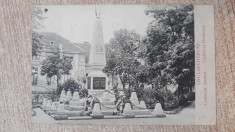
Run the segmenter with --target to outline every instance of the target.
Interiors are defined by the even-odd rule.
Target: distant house
[[[62,82],[69,78],[72,78],[76,80],[80,77],[85,76],[86,76],[86,64],[88,63],[89,59],[90,45],[88,42],[82,43],[72,43],[67,40],[59,35],[55,33],[45,32],[38,32],[38,34],[42,35],[41,41],[42,43],[42,49],[40,53],[40,55],[32,57],[32,85],[36,87],[36,86],[40,86],[52,89],[56,89],[56,77],[48,78],[45,77],[47,76],[41,76],[40,74],[40,70],[42,61],[46,59],[46,57],[52,54],[56,51],[55,50],[59,48],[60,49],[60,53],[65,55],[71,57],[72,61],[73,68],[70,72],[71,74],[65,78],[63,75],[60,81]]]

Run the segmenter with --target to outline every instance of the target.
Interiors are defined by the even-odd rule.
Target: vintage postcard
[[[215,125],[216,121],[215,64],[214,23],[214,13],[213,6],[207,5],[53,5],[42,5],[33,7],[32,38],[32,122],[36,124],[56,124],[79,125]]]

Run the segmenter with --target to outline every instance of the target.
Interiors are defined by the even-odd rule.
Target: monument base
[[[105,116],[101,113],[96,113],[89,115],[94,119],[103,119],[104,117]]]
[[[103,95],[102,92],[106,91],[104,90],[88,90],[88,95],[94,96],[98,98],[100,100],[102,100]]]
[[[135,116],[135,114],[133,113],[123,113],[122,116],[124,116],[126,118],[134,118]]]
[[[155,116],[159,118],[163,118],[167,116],[166,115],[165,113],[154,113]]]
[[[73,101],[69,101],[69,105],[72,106],[83,106],[84,104],[84,102],[76,101],[71,100]]]
[[[68,116],[66,115],[55,115],[54,118],[56,120],[68,120]]]

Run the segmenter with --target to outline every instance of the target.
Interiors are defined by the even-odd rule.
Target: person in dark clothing
[[[125,107],[125,104],[128,103],[130,103],[131,105],[132,110],[133,108],[133,106],[131,102],[129,99],[128,100],[124,94],[123,96],[121,96],[116,104],[117,110],[119,113],[120,114],[121,112],[122,114]]]
[[[89,95],[86,100],[85,103],[85,111],[90,111],[91,113],[91,106],[93,97],[90,95]]]
[[[93,110],[95,103],[98,103],[100,107],[101,110],[101,106],[100,101],[97,97],[93,97],[91,105],[92,110]]]
[[[100,109],[101,109],[100,100],[96,97],[92,97],[94,96],[89,95],[85,103],[85,111],[89,111],[91,113],[94,107],[95,103],[98,103],[100,105]]]

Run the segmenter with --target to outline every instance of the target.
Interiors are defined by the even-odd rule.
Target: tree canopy
[[[40,23],[47,17],[44,17],[44,13],[46,13],[39,7],[34,7],[33,12],[32,29],[33,27],[32,40],[32,56],[37,56],[39,55],[42,48],[42,43],[41,41],[42,35],[41,35],[34,31],[41,28],[43,28],[43,25]]]
[[[61,78],[61,75],[66,75],[70,74],[70,70],[72,69],[72,59],[69,57],[64,55],[62,56],[61,56],[58,48],[57,51],[55,51],[52,55],[48,56],[45,60],[42,61],[41,71],[41,75],[45,75],[49,78],[53,77],[51,76],[56,76],[57,78],[57,84],[58,86],[58,82]]]
[[[107,64],[103,71],[109,75],[120,75],[120,76],[125,72],[130,79],[131,77],[130,85],[133,85],[133,81],[137,81],[137,77],[136,76],[139,71],[139,66],[141,65],[140,61],[138,57],[138,51],[142,40],[141,39],[140,35],[133,31],[129,31],[125,29],[120,29],[114,33],[114,38],[111,39],[109,45],[106,46],[106,48]],[[121,78],[122,83],[123,83],[123,79]]]
[[[166,95],[170,95],[169,92],[168,87],[173,84],[178,86],[177,92],[182,95],[183,88],[194,87],[194,58],[194,19],[193,6],[183,5],[175,6],[151,6],[146,10],[146,14],[153,18],[152,22],[150,22],[147,28],[146,36],[142,37],[134,31],[130,31],[125,29],[121,29],[115,32],[114,36],[106,47],[107,64],[103,71],[109,75],[119,75],[124,87],[123,77],[121,78],[123,73],[126,73],[129,80],[129,86],[133,86],[139,97],[143,97],[139,94],[144,92],[143,87],[139,87],[141,83],[151,84],[153,91],[149,90],[154,93],[156,100],[160,100],[164,99],[163,103],[168,103],[176,100],[173,98],[169,99],[163,96]]]
[[[193,6],[186,6],[179,5],[181,6],[165,6],[161,7],[157,6],[150,7],[146,12],[146,14],[154,18],[152,22],[148,26],[147,32],[147,36],[143,41],[146,45],[147,50],[146,51],[146,61],[148,65],[149,69],[148,75],[151,79],[151,83],[153,83],[156,87],[160,88],[165,87],[170,83],[174,83],[179,85],[178,90],[185,86],[194,86],[194,31]]]

